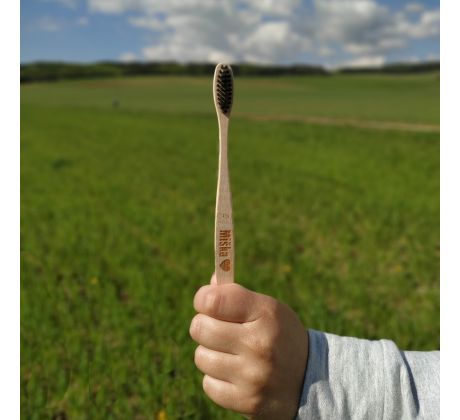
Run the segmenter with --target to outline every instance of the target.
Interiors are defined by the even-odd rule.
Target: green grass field
[[[21,95],[21,261],[21,416],[30,419],[162,419],[167,418],[230,419],[239,417],[215,406],[201,391],[201,375],[193,365],[194,344],[187,333],[193,313],[192,298],[199,286],[209,281],[213,268],[213,232],[217,163],[217,124],[212,99],[210,78],[142,78],[81,81],[23,85]],[[237,280],[246,287],[276,297],[296,310],[306,326],[343,335],[392,339],[403,349],[439,349],[439,76],[347,76],[238,79],[230,133],[230,165],[234,210]]]

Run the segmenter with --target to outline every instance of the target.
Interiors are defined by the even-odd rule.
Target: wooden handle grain
[[[222,113],[218,113],[219,129],[219,158],[218,177],[216,201],[215,222],[215,269],[217,284],[230,283],[234,281],[234,234],[232,212],[232,201],[229,176],[228,163],[228,132],[229,118]]]

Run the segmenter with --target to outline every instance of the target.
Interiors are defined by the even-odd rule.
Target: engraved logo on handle
[[[219,257],[228,257],[229,255],[229,251],[231,250],[232,242],[232,231],[230,230],[220,230],[219,233]]]
[[[222,270],[227,272],[230,271],[230,261],[229,259],[225,259],[220,263],[220,267]]]
[[[226,229],[228,230],[219,230],[219,257],[225,257],[229,257],[232,245],[232,230]],[[219,265],[222,270],[226,272],[230,271],[231,265],[230,258],[225,258]]]

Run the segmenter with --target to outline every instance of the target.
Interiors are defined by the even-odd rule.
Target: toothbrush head
[[[217,110],[222,112],[225,116],[230,117],[233,99],[233,74],[232,70],[230,66],[225,64],[218,64],[216,67],[214,77],[214,99]]]

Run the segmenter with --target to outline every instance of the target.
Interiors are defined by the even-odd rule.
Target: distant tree
[[[214,64],[206,63],[193,63],[183,64],[172,62],[135,62],[131,63],[109,62],[101,62],[89,64],[54,62],[38,62],[21,65],[20,78],[21,83],[44,81],[53,81],[67,79],[82,79],[150,75],[176,75],[199,76],[210,76],[214,70]],[[300,64],[286,66],[274,65],[260,65],[240,63],[232,66],[236,75],[251,76],[327,75],[331,73],[321,66]],[[440,67],[440,62],[428,62],[426,63],[400,63],[384,66],[380,68],[346,68],[336,71],[340,73],[382,73],[386,74],[415,73],[439,71]]]

